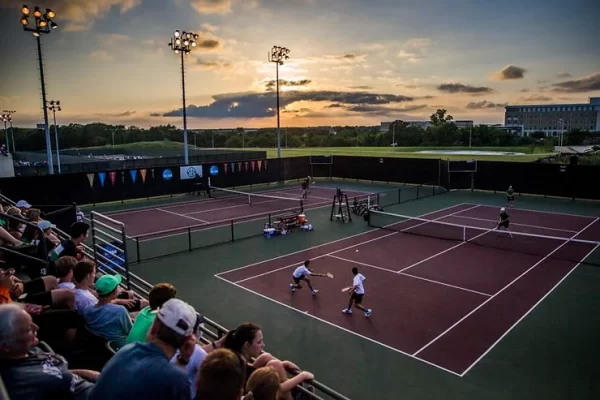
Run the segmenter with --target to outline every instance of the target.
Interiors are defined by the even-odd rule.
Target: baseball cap
[[[95,288],[99,295],[105,295],[110,293],[121,283],[122,279],[121,275],[117,274],[118,275],[104,275],[98,279],[95,284]]]
[[[33,207],[28,202],[24,200],[21,200],[17,202],[16,205],[17,208],[28,208],[26,209]]]
[[[56,225],[52,224],[51,222],[47,221],[43,220],[45,221],[41,221],[38,223],[38,227],[43,230],[46,230],[51,228],[54,229],[56,228]]]
[[[164,303],[158,312],[157,317],[163,324],[178,334],[185,337],[190,336],[196,332],[201,319],[192,306],[179,299],[173,298]]]

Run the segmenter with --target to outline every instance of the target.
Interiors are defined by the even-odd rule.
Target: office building
[[[585,131],[596,132],[600,131],[600,97],[589,98],[589,103],[581,104],[556,104],[534,105],[513,105],[505,107],[505,126],[510,127],[521,127],[521,130],[525,136],[538,131],[544,132],[546,136],[559,136],[561,132],[565,132],[574,129],[580,129]]]

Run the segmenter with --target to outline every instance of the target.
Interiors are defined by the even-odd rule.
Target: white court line
[[[398,271],[396,272],[401,273],[402,273],[407,270],[412,268],[423,263],[439,256],[457,248],[467,243],[468,243],[468,241],[464,241],[460,243],[442,251],[427,258],[419,261],[405,268]],[[488,231],[484,232],[468,240],[473,240],[478,238],[488,233],[492,233],[492,229]]]
[[[192,217],[186,215],[180,214],[167,210],[160,208],[156,208],[156,210],[166,213],[178,216],[183,218],[187,218],[193,220],[204,223],[208,223],[208,221],[203,220]]]
[[[195,232],[204,231],[212,229],[221,228],[231,221],[233,219],[239,219],[235,224],[250,222],[259,220],[263,217],[269,214],[277,214],[282,212],[282,210],[278,210],[274,211],[268,211],[247,215],[242,215],[237,217],[214,221],[209,221],[208,223],[186,227],[176,228],[174,230],[183,230],[180,232],[173,233],[169,235],[165,235],[159,236],[163,233],[169,233],[174,231],[173,228],[165,230],[147,233],[130,237],[133,238],[139,238],[141,243],[143,242],[161,239],[177,236],[183,234],[187,234],[187,229],[195,228],[191,232]],[[316,203],[304,209],[308,211],[329,206],[329,203]],[[146,237],[151,236],[153,237],[146,238]],[[211,225],[208,227],[205,225]]]
[[[290,253],[278,256],[268,259],[243,266],[222,272],[215,275],[218,276],[232,272],[245,269],[261,264],[273,261],[282,258],[297,254],[332,244],[363,235],[364,235],[380,230],[380,228],[377,228],[335,240],[318,245],[303,249]],[[421,218],[428,215],[458,207],[465,205],[465,203],[455,205],[451,206],[427,213],[417,216]]]
[[[592,219],[596,217],[593,217],[587,216],[569,213],[563,213],[548,211],[539,210],[513,207],[508,209],[532,212],[536,213],[549,214],[555,215],[570,216],[582,218],[587,219]],[[498,207],[499,206],[485,205],[481,205],[481,207],[485,207],[497,209]],[[469,204],[474,204],[472,203],[466,203]]]
[[[373,265],[360,262],[353,260],[331,255],[328,256],[344,261],[361,265],[381,270],[399,275],[401,275],[412,278],[429,282],[431,283],[449,287],[463,291],[474,293],[480,295],[487,297],[489,297],[492,295],[486,293],[446,283],[422,277],[401,272],[398,272],[380,267]]]
[[[143,212],[144,211],[151,211],[157,208],[168,209],[190,204],[207,203],[219,201],[226,198],[214,198],[205,200],[201,199],[191,200],[180,202],[173,204],[167,204],[163,206],[159,205],[146,206],[142,207],[131,208],[126,210],[119,211],[109,212],[104,213],[105,215],[110,216],[126,214]],[[254,192],[242,192],[245,194],[264,194],[279,191],[279,189],[271,189],[262,191]]]
[[[435,338],[412,355],[416,355],[415,356],[427,348],[449,332],[453,329],[463,321],[472,315],[486,304],[492,300],[540,264],[548,258],[554,253],[564,246],[569,243],[569,240],[564,240],[566,241],[557,247],[543,258],[537,262],[531,267],[525,271],[520,275],[501,289],[496,293],[481,304],[463,317]],[[570,238],[571,239],[578,235],[598,220],[598,217],[594,220],[584,228]]]
[[[396,231],[382,236],[378,237],[345,247],[341,249],[337,250],[318,256],[312,258],[312,260],[318,259],[356,247],[360,246],[385,238],[396,235],[402,231]],[[263,273],[240,280],[235,283],[240,283],[260,277],[292,267],[297,264],[295,263],[271,270]],[[429,221],[417,225],[406,228],[403,231],[414,228],[421,225],[428,223]],[[444,215],[430,221],[432,221],[445,217]],[[400,224],[406,221],[402,221],[402,222],[391,224],[392,225]],[[461,212],[466,210],[460,210],[455,213]],[[471,206],[469,209],[476,208]]]
[[[459,377],[461,376],[455,372],[435,364],[426,360],[421,359],[415,356],[395,348],[353,331],[311,314],[307,314],[300,310],[274,299],[260,293],[228,280],[215,274],[215,277],[227,283],[235,286],[248,292],[270,301],[284,307],[297,312],[303,316],[312,318],[331,326],[371,342],[382,346],[388,349],[424,363]]]
[[[537,302],[520,318],[499,338],[479,357],[466,369],[461,373],[461,377],[465,375],[485,356],[510,332],[528,315],[547,297],[573,272],[581,265],[581,263],[600,247],[600,244],[598,244],[587,254],[583,257],[581,261],[578,263],[561,279]]]
[[[522,226],[535,228],[540,229],[557,231],[573,233],[577,232],[578,231],[565,229],[556,228],[552,228],[543,226],[524,224],[511,222],[510,224],[514,226]],[[451,216],[454,217],[463,218],[475,220],[494,222],[496,222],[496,220],[480,218],[465,216]]]

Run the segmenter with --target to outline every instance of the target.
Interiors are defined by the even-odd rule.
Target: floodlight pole
[[[47,101],[46,99],[46,95],[43,64],[41,46],[40,35],[36,36],[38,55],[40,74],[41,83],[42,99],[43,110],[44,116],[44,130],[46,145],[46,149],[48,165],[48,173],[53,176],[54,173],[54,168],[52,155],[51,142],[49,128],[48,114],[46,106]]]
[[[279,82],[279,65],[283,65],[284,61],[285,60],[289,59],[290,50],[284,47],[274,45],[268,57],[269,62],[274,62],[276,65],[276,102],[277,124],[277,156],[279,160],[281,157],[281,141],[280,118],[280,105]]]
[[[61,111],[60,101],[50,101],[49,105],[47,104],[45,108],[46,108],[50,109],[53,113],[54,129],[56,148],[57,158],[57,162],[58,174],[61,174],[61,164],[60,159],[59,142],[57,125],[56,120],[56,111]]]

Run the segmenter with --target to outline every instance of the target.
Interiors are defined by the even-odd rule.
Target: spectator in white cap
[[[194,350],[197,339],[195,334],[202,320],[192,306],[178,299],[169,299],[160,309],[148,333],[147,343],[134,343],[127,345],[118,351],[106,365],[103,370],[100,378],[90,396],[89,400],[126,398],[137,399],[161,399],[192,400],[191,384],[184,369],[188,363]],[[178,349],[179,353],[176,364],[168,362],[176,353]]]
[[[16,203],[16,207],[20,209],[22,213],[24,213],[33,206],[26,201],[24,200],[20,200]]]

